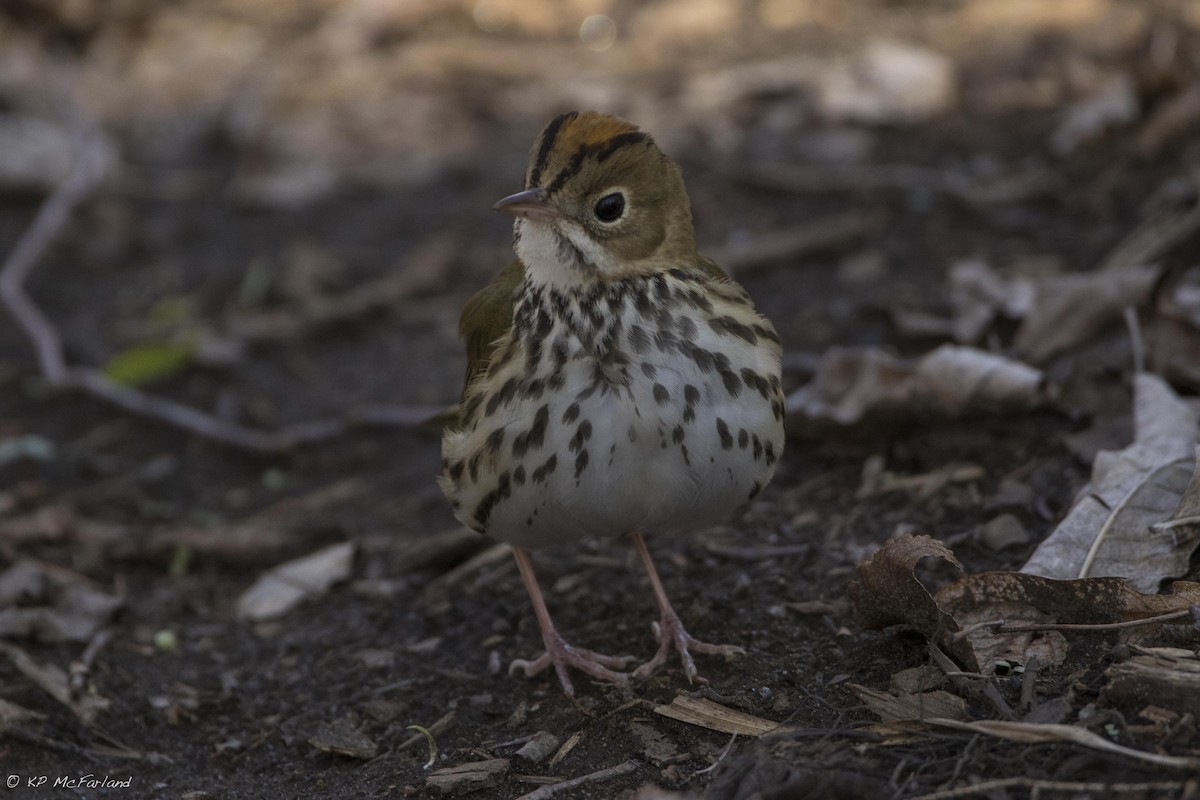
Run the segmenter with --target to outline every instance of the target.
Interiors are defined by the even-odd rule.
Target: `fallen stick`
[[[544,786],[524,795],[520,796],[517,800],[546,800],[560,793],[565,792],[586,784],[607,780],[631,772],[637,768],[637,763],[631,759],[616,766],[600,770],[572,779]]]

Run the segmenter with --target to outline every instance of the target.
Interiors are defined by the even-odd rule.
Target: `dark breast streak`
[[[659,433],[661,447],[679,448],[684,465],[692,466],[693,431],[703,417],[696,412],[709,392],[722,390],[730,398],[754,398],[754,402],[768,402],[777,419],[782,412],[778,378],[732,362],[727,354],[701,344],[714,334],[737,342],[740,348],[774,337],[768,326],[743,324],[716,310],[704,289],[708,278],[694,270],[682,269],[651,276],[638,276],[568,291],[522,282],[514,315],[512,345],[498,361],[494,375],[473,389],[488,399],[468,405],[473,412],[465,427],[480,432],[471,451],[466,454],[466,476],[461,464],[448,465],[452,480],[469,480],[484,491],[469,503],[475,528],[485,531],[497,505],[511,501],[513,488],[544,483],[560,463],[577,482],[605,461],[611,461],[612,453],[590,453],[594,425],[581,414],[581,404],[611,392],[635,402],[630,412],[635,417],[667,413]],[[743,427],[719,418],[707,421],[699,435],[711,437],[724,451],[744,450],[771,466],[775,459],[774,447]],[[588,365],[589,380],[552,413],[545,393],[563,390],[567,364]],[[700,375],[696,385],[665,385],[655,365],[665,358],[690,363]],[[498,423],[510,404],[520,404],[531,412],[524,423]],[[490,475],[479,467],[499,456],[505,467]],[[751,308],[749,301],[735,296],[724,300]],[[644,393],[635,392],[635,381],[644,387]]]

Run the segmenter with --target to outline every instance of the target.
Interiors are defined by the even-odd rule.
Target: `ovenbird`
[[[571,112],[555,118],[542,130],[531,151],[523,191],[500,200],[494,208],[514,216],[514,248],[518,259],[468,301],[458,326],[469,351],[466,384],[455,424],[444,434],[441,485],[459,519],[471,528],[510,543],[538,619],[546,652],[534,660],[512,662],[530,676],[553,665],[567,694],[574,694],[567,668],[618,683],[652,674],[677,649],[689,682],[699,678],[690,651],[735,654],[741,649],[692,639],[671,606],[641,535],[714,523],[755,496],[771,478],[784,443],[779,340],[771,323],[756,312],[746,292],[696,249],[689,201],[680,171],[645,133],[621,118],[593,112]],[[569,646],[554,627],[526,550],[592,536],[629,534],[644,563],[660,612],[657,655],[633,672],[624,671],[630,659]]]

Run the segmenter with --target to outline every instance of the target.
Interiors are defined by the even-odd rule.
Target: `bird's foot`
[[[567,696],[574,696],[574,690],[568,674],[568,668],[574,668],[597,679],[621,685],[628,684],[630,674],[621,670],[637,659],[631,656],[612,656],[569,645],[556,631],[543,636],[546,652],[532,660],[514,659],[509,666],[509,674],[521,669],[526,677],[532,677],[552,665]]]
[[[707,683],[706,679],[699,675],[692,656],[691,651],[728,656],[745,655],[745,649],[734,645],[713,644],[697,640],[688,633],[677,615],[672,610],[663,614],[661,620],[654,625],[656,638],[659,642],[659,649],[653,658],[640,666],[632,673],[632,677],[637,680],[648,678],[664,665],[672,649],[678,652],[689,683]]]

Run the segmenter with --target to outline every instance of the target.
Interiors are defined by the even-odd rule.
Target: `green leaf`
[[[177,375],[189,367],[193,360],[194,350],[190,345],[162,343],[141,344],[127,349],[112,358],[103,369],[104,374],[113,381],[131,386],[139,386]]]

